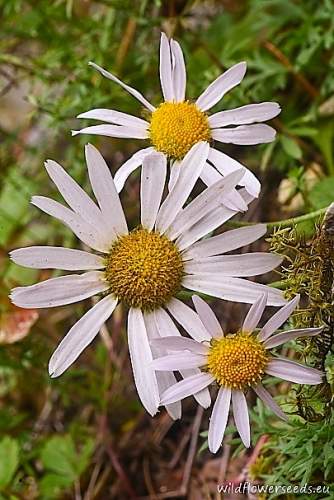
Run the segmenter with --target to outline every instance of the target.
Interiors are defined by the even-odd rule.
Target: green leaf
[[[1,440],[0,445],[0,488],[2,489],[9,485],[16,471],[18,466],[19,456],[19,447],[18,442],[14,439],[8,436],[6,436]]]
[[[317,183],[309,193],[309,199],[315,209],[323,208],[327,206],[334,201],[334,176],[328,177],[323,179]]]
[[[75,480],[77,476],[76,466],[77,456],[73,441],[71,436],[53,436],[45,445],[41,454],[41,459],[46,469],[66,478],[71,482]]]
[[[296,141],[287,136],[281,136],[281,143],[283,148],[287,155],[293,158],[298,160],[302,158],[302,151],[300,147]]]

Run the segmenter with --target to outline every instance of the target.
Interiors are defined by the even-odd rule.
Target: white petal
[[[196,311],[200,318],[204,326],[209,333],[212,337],[216,338],[223,337],[224,333],[218,320],[216,316],[210,306],[200,297],[196,295],[192,295],[192,300],[195,307]]]
[[[277,404],[273,398],[267,390],[260,384],[259,384],[255,387],[253,387],[253,389],[257,395],[280,419],[287,420],[287,416],[285,414]]]
[[[93,67],[97,70],[105,77],[117,83],[129,93],[134,96],[137,100],[143,104],[149,111],[153,112],[156,108],[149,103],[142,95],[141,93],[129,86],[124,83],[115,76],[107,71],[96,64],[92,62],[89,62],[89,65]]]
[[[167,167],[167,161],[165,156],[160,153],[152,153],[144,158],[141,174],[141,191],[140,195],[141,207],[141,223],[143,227],[151,231],[154,226],[160,205],[165,184]]]
[[[84,134],[99,135],[108,137],[119,138],[144,139],[148,138],[148,131],[145,129],[140,127],[128,126],[108,125],[102,124],[104,125],[99,125],[89,126],[77,131],[75,130],[72,131],[72,136],[75,136],[79,134]]]
[[[211,336],[204,327],[200,319],[196,313],[188,306],[179,300],[174,297],[166,306],[170,313],[176,320],[187,332],[193,339],[200,342],[204,340],[211,340]]]
[[[247,205],[243,199],[237,191],[233,189],[230,194],[224,196],[224,205],[228,208],[232,210],[243,211],[247,211]],[[222,179],[222,175],[211,165],[208,163],[206,163],[202,171],[200,178],[207,186],[211,186],[217,182]]]
[[[281,291],[267,286],[240,278],[228,277],[223,277],[211,274],[203,274],[195,276],[185,276],[183,280],[183,286],[189,289],[226,300],[245,303],[254,303],[263,292],[268,292],[268,305],[279,306],[284,304],[285,302]]]
[[[250,447],[250,428],[248,411],[247,404],[245,396],[243,392],[238,390],[232,390],[232,401],[234,420],[239,434],[246,448]]]
[[[178,214],[168,230],[168,235],[170,239],[174,239],[197,222],[203,217],[219,206],[224,204],[225,197],[229,195],[240,179],[243,175],[242,170],[233,173],[223,178],[213,185],[208,187],[197,196]],[[243,211],[243,205],[239,207]]]
[[[211,404],[211,399],[210,392],[208,387],[206,387],[195,394],[193,395],[195,399],[198,403],[201,406],[205,409],[209,408]],[[200,369],[198,368],[193,368],[195,369],[181,370],[180,369],[181,376],[185,379],[201,373],[202,373]]]
[[[272,142],[275,139],[276,133],[275,129],[265,124],[257,124],[253,125],[244,125],[233,128],[216,129],[212,129],[211,133],[213,139],[224,143],[230,143],[240,145],[253,145]]]
[[[239,84],[242,80],[246,72],[247,67],[245,62],[240,62],[230,68],[221,75],[213,82],[212,82],[196,101],[197,106],[203,111],[207,110],[214,106],[227,92]]]
[[[270,360],[265,371],[269,375],[281,378],[285,380],[290,381],[294,383],[303,384],[316,385],[322,382],[323,373],[320,371],[286,359],[278,358]]]
[[[231,397],[231,389],[222,387],[219,390],[216,401],[214,405],[209,425],[208,440],[209,449],[213,453],[217,452],[222,443],[227,423],[230,405]]]
[[[140,309],[130,308],[128,318],[128,336],[129,350],[135,382],[138,394],[144,407],[152,417],[156,413],[159,403],[159,394],[158,385],[155,373],[152,366],[152,362],[153,358],[147,334],[143,315]]]
[[[117,236],[127,234],[128,232],[127,224],[120,200],[110,171],[103,157],[97,149],[89,143],[85,148],[85,153],[89,176],[93,191],[100,207],[105,223],[106,233],[108,230],[111,239],[113,235]]]
[[[33,246],[15,250],[10,253],[10,258],[17,264],[27,267],[38,269],[50,269],[73,270],[90,270],[103,269],[105,265],[103,258],[94,254],[79,250],[63,248],[64,247],[38,246]]]
[[[283,325],[292,313],[297,306],[299,302],[300,297],[298,294],[295,298],[290,301],[283,307],[272,316],[266,323],[260,331],[258,335],[259,340],[264,341],[270,336],[279,328]]]
[[[276,335],[272,336],[267,340],[264,343],[265,348],[268,349],[275,347],[300,337],[312,337],[318,335],[322,331],[324,327],[320,327],[318,328],[313,328],[297,329],[293,330],[285,331]]]
[[[123,164],[117,171],[114,178],[114,182],[118,193],[123,189],[125,183],[130,174],[141,165],[145,156],[153,152],[155,148],[150,147],[138,151]]]
[[[67,369],[79,356],[86,347],[91,343],[98,333],[103,324],[111,315],[117,304],[117,300],[109,295],[101,300],[84,315],[80,319],[70,330],[54,352],[49,362],[49,373],[52,378],[57,377],[64,373]]]
[[[178,371],[184,369],[198,368],[204,366],[207,362],[207,357],[203,355],[193,353],[186,351],[170,354],[153,360],[152,365],[155,370],[160,371]]]
[[[172,67],[171,50],[169,41],[165,33],[161,33],[160,50],[160,79],[163,96],[165,101],[174,101],[174,89],[172,75]]]
[[[242,247],[252,243],[261,237],[266,233],[266,224],[257,224],[254,225],[227,231],[223,233],[204,240],[197,243],[187,250],[185,254],[186,258],[202,258],[225,253]]]
[[[152,312],[155,319],[157,329],[161,337],[177,337],[181,336],[181,335],[173,321],[167,312],[161,308],[159,308]]]
[[[281,109],[278,103],[272,102],[262,102],[264,103],[246,105],[235,109],[219,112],[214,114],[209,117],[209,123],[211,128],[223,127],[229,125],[237,125],[250,124],[256,122],[263,122],[272,119],[280,113]]]
[[[180,173],[180,169],[181,161],[175,160],[174,161],[170,161],[170,175],[168,183],[168,192],[172,191],[175,185]]]
[[[261,189],[261,185],[259,181],[254,174],[240,163],[227,155],[211,147],[210,150],[208,159],[217,169],[222,175],[227,175],[232,172],[241,168],[245,168],[244,176],[239,182],[240,185],[245,187],[250,194],[256,198],[258,197]]]
[[[52,278],[34,285],[14,288],[11,293],[11,299],[14,304],[20,307],[27,308],[37,308],[54,307],[74,303],[85,299],[108,289],[108,285],[104,280],[104,273],[97,271],[91,271],[81,275],[71,275]]]
[[[174,98],[176,102],[180,102],[184,101],[185,97],[186,81],[186,71],[184,59],[182,50],[178,42],[171,40],[170,43],[174,64],[172,72],[174,91]]]
[[[163,234],[174,220],[176,216],[183,206],[190,194],[205,164],[209,150],[209,144],[206,142],[199,142],[193,146],[189,152],[185,156],[180,165],[180,173],[173,189],[169,193],[160,208],[157,218],[156,227]]]
[[[282,259],[280,256],[268,253],[258,252],[248,253],[240,255],[229,255],[206,257],[205,258],[192,260],[185,263],[185,272],[189,274],[206,273],[219,273],[223,276],[230,276],[247,277],[259,275],[271,271],[281,263]]]
[[[160,404],[162,405],[169,404],[174,402],[179,401],[189,396],[197,393],[210,385],[214,381],[214,377],[210,374],[201,372],[201,373],[195,375],[178,382],[173,386],[166,390],[162,395]]]
[[[128,126],[138,128],[142,128],[146,131],[150,123],[142,119],[129,114],[113,110],[105,109],[91,109],[93,110],[79,114],[76,118],[90,119],[94,119],[118,125]]]
[[[268,298],[267,293],[263,293],[254,303],[249,310],[243,324],[242,329],[245,332],[252,333],[257,326],[261,318],[265,308],[267,304],[267,300]]]
[[[103,223],[101,213],[96,205],[86,193],[59,164],[51,160],[47,160],[45,163],[45,167],[50,177],[58,189],[63,198],[73,211],[79,214],[83,220],[87,221],[89,224],[103,228]]]
[[[100,228],[94,226],[86,222],[82,217],[66,207],[51,199],[40,196],[33,196],[31,202],[34,205],[46,213],[58,219],[68,226],[77,237],[85,244],[94,249],[105,253],[109,251],[112,241],[108,235],[103,233]]]
[[[168,337],[153,339],[151,342],[152,347],[156,348],[163,351],[181,351],[186,350],[196,354],[207,355],[209,347],[206,345],[189,338],[181,336],[168,336]]]

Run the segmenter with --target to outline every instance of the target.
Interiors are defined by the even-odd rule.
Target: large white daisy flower
[[[201,291],[226,299],[253,303],[263,291],[268,289],[270,303],[277,306],[285,302],[280,292],[241,278],[267,272],[277,266],[281,260],[277,255],[262,253],[223,256],[224,252],[236,249],[255,240],[265,233],[265,225],[259,225],[231,231],[218,236],[197,241],[237,213],[221,205],[221,201],[228,195],[240,179],[242,172],[234,172],[205,190],[184,208],[183,207],[206,162],[208,144],[200,143],[187,153],[183,161],[180,175],[173,189],[161,204],[166,178],[166,159],[162,153],[153,153],[144,159],[141,180],[141,225],[130,231],[110,172],[101,154],[91,145],[86,146],[86,158],[90,180],[97,204],[81,188],[55,161],[46,161],[46,170],[69,207],[45,197],[34,196],[31,203],[66,224],[83,243],[93,249],[96,253],[57,247],[32,247],[15,250],[10,254],[13,261],[24,266],[40,269],[85,270],[89,272],[53,278],[31,286],[15,288],[11,296],[13,302],[20,307],[29,308],[54,307],[77,302],[100,293],[105,296],[75,324],[60,344],[50,360],[49,371],[52,377],[60,376],[77,358],[98,333],[102,325],[112,314],[119,301],[129,307],[128,322],[128,342],[136,386],[143,405],[152,416],[156,412],[159,402],[158,381],[151,365],[152,355],[147,335],[153,313],[164,321],[165,309],[188,327],[195,321],[200,333],[205,336],[204,327],[195,319],[192,311],[175,297],[182,288]],[[248,193],[240,191],[246,203],[250,200]],[[166,386],[166,376],[160,384]]]
[[[150,113],[148,121],[122,112],[106,109],[94,109],[79,115],[78,118],[88,118],[107,122],[107,124],[86,127],[79,131],[73,131],[73,135],[86,133],[121,138],[146,139],[150,142],[150,147],[138,151],[119,169],[115,176],[115,184],[118,192],[122,189],[127,178],[135,169],[141,165],[145,156],[154,150],[161,152],[169,158],[173,166],[171,170],[170,186],[171,188],[180,172],[180,162],[193,145],[201,141],[207,141],[210,145],[207,156],[207,162],[200,176],[204,183],[209,186],[224,176],[242,167],[240,163],[214,147],[214,141],[244,145],[252,145],[272,142],[275,137],[275,129],[265,124],[261,123],[274,117],[280,113],[280,106],[274,102],[266,102],[244,106],[235,109],[217,112],[209,116],[207,112],[222,99],[225,94],[241,82],[246,72],[246,62],[240,62],[221,75],[193,102],[185,100],[186,72],[182,49],[175,40],[169,40],[162,32],[160,47],[160,79],[164,101],[156,108],[151,104],[136,90],[125,84],[112,74],[94,63],[89,63],[104,76],[119,84],[139,101]],[[251,171],[245,169],[243,177],[239,182],[252,196],[257,197],[260,191],[260,183]]]
[[[323,375],[320,371],[281,357],[271,355],[269,350],[293,339],[317,335],[323,328],[312,328],[286,331],[273,335],[276,330],[286,321],[297,305],[299,300],[298,295],[272,316],[258,332],[254,333],[267,302],[267,295],[263,294],[251,307],[240,330],[235,334],[224,334],[221,326],[209,305],[197,296],[192,297],[198,315],[205,329],[205,335],[197,334],[195,338],[191,329],[187,330],[192,339],[179,336],[165,338],[152,341],[153,346],[172,353],[154,360],[152,364],[156,370],[162,371],[201,368],[201,372],[171,386],[162,394],[161,405],[172,404],[205,389],[211,384],[217,384],[219,389],[210,420],[208,438],[209,449],[214,453],[218,450],[222,442],[229,414],[230,403],[232,403],[235,424],[245,446],[250,447],[250,427],[245,392],[251,387],[256,394],[277,416],[286,419],[285,415],[261,382],[265,374],[296,383],[313,385],[320,384]]]

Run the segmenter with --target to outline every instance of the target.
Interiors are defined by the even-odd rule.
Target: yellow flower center
[[[268,354],[262,344],[255,338],[245,333],[238,333],[238,334],[226,336],[219,339],[212,340],[208,356],[208,362],[207,367],[208,371],[216,380],[218,384],[235,389],[243,389],[248,386],[258,383],[263,376],[265,368],[268,362]]]
[[[126,235],[122,236],[114,243],[106,260],[106,268],[105,272],[106,278],[110,285],[110,291],[130,307],[134,307],[149,311],[156,309],[166,303],[180,290],[183,273],[183,264],[181,255],[175,244],[166,237],[156,232],[150,232],[145,229],[139,228]]]
[[[211,137],[211,133],[207,115],[203,112],[193,103],[187,101],[178,103],[170,102],[164,102],[152,113],[149,131],[151,142],[155,148],[157,150],[176,160],[181,160],[193,145],[201,141],[210,141]]]

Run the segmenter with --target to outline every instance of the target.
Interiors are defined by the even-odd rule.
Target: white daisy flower
[[[198,330],[198,335],[206,335],[203,326],[176,296],[182,288],[207,292],[224,299],[253,303],[263,291],[268,289],[269,303],[279,306],[285,301],[279,291],[248,281],[242,278],[270,271],[280,263],[280,257],[267,253],[260,253],[226,256],[222,254],[250,243],[265,234],[265,225],[259,225],[235,230],[201,241],[197,241],[237,213],[222,205],[221,200],[233,190],[244,172],[234,172],[209,188],[183,208],[205,164],[208,144],[202,142],[192,148],[184,158],[180,175],[173,189],[161,204],[166,178],[166,159],[162,153],[153,153],[144,159],[141,182],[141,225],[130,232],[110,171],[101,154],[91,145],[86,146],[86,159],[90,181],[97,203],[93,201],[59,164],[53,161],[46,161],[46,170],[69,207],[48,198],[34,195],[31,202],[43,211],[60,220],[86,245],[93,249],[95,253],[58,247],[32,247],[15,250],[11,253],[12,260],[21,265],[39,269],[86,270],[85,274],[74,274],[53,278],[31,286],[15,288],[11,296],[13,302],[20,307],[29,308],[53,307],[74,303],[98,294],[105,296],[73,326],[53,355],[49,364],[49,371],[52,377],[60,376],[78,357],[98,333],[102,325],[112,314],[119,301],[129,307],[128,322],[128,342],[136,386],[143,405],[152,416],[156,412],[159,402],[159,382],[151,365],[152,355],[147,335],[148,330],[155,332],[151,324],[153,315],[159,322],[165,324],[166,309],[182,323]],[[247,204],[250,200],[249,194],[241,191],[240,195]],[[166,375],[160,385],[166,388]]]
[[[275,335],[272,335],[288,318],[298,304],[299,296],[290,301],[270,318],[258,332],[254,333],[267,303],[267,294],[263,293],[251,307],[240,330],[235,334],[224,334],[221,326],[209,305],[198,296],[194,296],[193,300],[198,316],[205,329],[205,335],[193,335],[192,329],[186,329],[192,339],[179,336],[152,341],[153,346],[172,353],[154,360],[152,364],[157,371],[171,371],[200,368],[202,372],[181,381],[170,387],[162,394],[161,405],[172,404],[206,389],[211,384],[217,384],[219,389],[213,409],[209,426],[208,443],[211,452],[216,453],[221,445],[228,419],[229,410],[231,401],[236,428],[245,446],[250,447],[250,426],[245,393],[249,388],[253,389],[258,397],[280,418],[286,419],[285,415],[261,382],[266,374],[295,383],[315,385],[320,384],[323,375],[320,371],[281,357],[271,355],[269,350],[293,339],[314,336],[321,332],[324,327],[284,331]]]
[[[117,190],[121,191],[128,176],[141,165],[145,156],[154,150],[164,153],[172,165],[170,183],[171,188],[180,172],[180,162],[193,145],[201,141],[207,141],[210,145],[207,156],[207,162],[200,176],[204,183],[209,186],[224,176],[242,167],[240,163],[214,147],[214,141],[239,145],[252,145],[273,142],[276,133],[273,128],[261,122],[274,118],[280,113],[280,105],[274,102],[265,102],[243,106],[235,109],[217,112],[209,116],[208,111],[220,101],[226,93],[238,85],[242,80],[246,72],[246,62],[240,62],[221,75],[193,102],[185,99],[186,81],[186,72],[183,54],[180,46],[174,39],[169,40],[162,32],[160,47],[160,80],[164,101],[156,108],[151,104],[136,90],[125,84],[112,74],[94,63],[89,63],[104,76],[117,83],[138,100],[149,112],[148,121],[116,110],[102,109],[95,109],[82,113],[77,117],[103,121],[107,124],[86,127],[79,131],[72,131],[73,135],[85,133],[119,138],[148,139],[150,147],[137,151],[117,172],[114,179]],[[260,191],[260,183],[251,171],[245,169],[243,177],[239,182],[252,196],[257,197]]]

